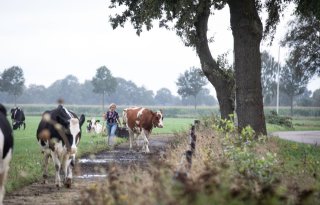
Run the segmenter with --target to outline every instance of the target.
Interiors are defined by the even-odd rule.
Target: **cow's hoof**
[[[66,188],[71,188],[71,182],[72,182],[71,178],[68,178],[66,179],[64,184]]]
[[[56,184],[57,189],[60,190],[61,185],[60,184]]]

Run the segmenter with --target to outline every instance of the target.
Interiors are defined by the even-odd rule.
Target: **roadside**
[[[273,136],[277,136],[282,139],[293,141],[301,143],[311,144],[320,145],[320,131],[282,131],[280,132],[274,132],[270,134]]]
[[[144,166],[148,166],[148,162],[152,159],[157,159],[160,155],[164,153],[166,145],[173,139],[173,135],[160,135],[151,137],[149,146],[151,154],[146,154],[139,152],[128,152],[128,143],[124,143],[118,146],[113,151],[104,151],[95,155],[85,156],[78,160],[74,172],[74,178],[71,190],[64,187],[58,189],[54,184],[54,177],[51,177],[48,184],[43,184],[39,182],[34,183],[21,189],[6,195],[4,200],[4,204],[9,205],[54,205],[73,204],[76,200],[80,198],[81,190],[85,189],[86,187],[95,186],[104,182],[108,174],[108,170],[111,165],[115,163],[121,167],[125,168],[132,165]],[[53,166],[51,162],[49,166]]]

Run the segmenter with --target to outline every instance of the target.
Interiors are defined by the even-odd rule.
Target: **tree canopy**
[[[96,74],[92,79],[93,88],[93,92],[98,93],[102,95],[102,108],[104,111],[104,98],[105,94],[111,95],[110,94],[114,93],[117,85],[116,78],[113,77],[110,70],[105,66],[102,66],[96,70]]]
[[[186,71],[178,77],[176,84],[178,88],[178,94],[182,96],[182,97],[193,96],[195,100],[195,109],[197,105],[197,101],[196,101],[198,93],[200,92],[207,83],[207,81],[202,72],[200,68],[198,68],[193,67]]]
[[[263,51],[261,55],[262,69],[261,75],[262,81],[262,85],[264,100],[264,104],[270,105],[271,102],[276,93],[277,79],[277,71],[279,64],[275,60],[268,52],[264,51]]]
[[[309,79],[308,75],[305,73],[303,67],[300,66],[297,62],[299,58],[300,57],[294,54],[296,53],[291,53],[287,61],[286,60],[286,65],[282,68],[281,73],[281,81],[280,86],[281,84],[281,90],[285,92],[290,97],[291,107],[291,116],[293,112],[293,98],[298,95],[302,94],[306,89]]]
[[[296,60],[298,65],[304,68],[304,72],[306,72],[310,77],[316,74],[320,76],[320,18],[318,19],[314,16],[310,15],[308,16],[299,16],[297,17],[289,23],[289,29],[286,34],[284,40],[282,41],[282,45],[288,46],[291,52],[296,53],[294,54],[300,57]]]
[[[14,96],[14,101],[16,105],[16,97],[22,94],[24,86],[25,80],[24,76],[23,71],[20,67],[16,66],[13,66],[13,67],[6,69],[1,73],[0,80],[0,91],[3,91],[9,93],[9,94]]]

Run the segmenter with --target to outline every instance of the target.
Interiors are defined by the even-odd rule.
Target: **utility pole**
[[[279,114],[279,87],[280,75],[279,71],[280,73],[280,47],[279,45],[278,56],[278,62],[277,77],[277,95],[276,110],[277,114]]]

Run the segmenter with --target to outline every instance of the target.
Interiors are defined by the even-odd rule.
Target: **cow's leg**
[[[63,161],[63,169],[65,178],[64,179],[64,184],[67,188],[71,188],[72,176],[72,168],[71,163],[73,159],[72,154],[71,157],[68,153],[68,155],[66,155]]]
[[[144,139],[143,146],[143,151],[147,153],[151,152],[150,151],[148,147],[149,141],[148,142],[149,133],[148,131],[143,129],[141,135],[142,133],[143,141]]]
[[[137,133],[135,137],[135,143],[137,147],[140,147],[140,135],[141,137],[142,133]]]
[[[45,150],[43,151],[44,155],[43,170],[43,183],[45,184],[47,183],[48,173],[48,166],[50,154],[47,150]]]
[[[9,167],[4,167],[4,171],[3,169],[2,172],[0,174],[0,205],[2,205],[3,200],[5,193],[5,182],[7,178],[7,174],[8,170]],[[3,164],[2,166],[4,166]]]
[[[24,122],[23,121],[24,129],[24,131],[26,127],[26,123]]]
[[[6,177],[5,175],[5,171],[1,173],[0,174],[0,205],[2,205],[3,200],[5,193],[5,182],[4,182]]]
[[[61,180],[60,175],[61,163],[60,161],[57,153],[53,152],[52,154],[52,158],[55,165],[55,183],[58,188],[61,187]]]
[[[3,203],[3,201],[5,194],[5,183],[7,178],[7,174],[9,169],[9,164],[12,157],[12,150],[9,150],[6,157],[2,160],[1,165],[2,169],[0,175],[0,205],[4,204]]]
[[[129,150],[132,151],[132,142],[134,138],[134,133],[130,128],[129,131]]]

